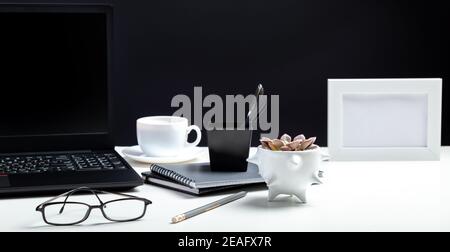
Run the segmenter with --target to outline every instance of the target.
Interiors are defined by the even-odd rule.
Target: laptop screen
[[[108,100],[107,73],[108,69],[107,48],[107,19],[105,13],[72,13],[50,12],[0,12],[0,127],[0,137],[85,134],[96,134],[108,131]]]

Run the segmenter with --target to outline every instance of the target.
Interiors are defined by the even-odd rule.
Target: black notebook
[[[200,164],[174,164],[156,165],[152,164],[150,167],[150,171],[142,173],[146,182],[189,193],[198,195],[222,190],[250,185],[263,183],[264,181],[259,174],[257,165],[249,164],[246,172],[212,172],[210,169],[209,163],[202,163]]]

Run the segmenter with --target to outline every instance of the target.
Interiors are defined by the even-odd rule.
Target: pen
[[[176,216],[172,218],[172,224],[177,223],[200,214],[226,204],[246,196],[247,192],[243,191],[238,193],[237,193],[224,198],[208,204],[192,210]]]

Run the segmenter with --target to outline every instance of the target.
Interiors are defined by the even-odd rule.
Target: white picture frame
[[[328,79],[328,147],[331,160],[340,161],[382,161],[405,160],[440,160],[441,134],[442,80],[438,78],[431,79]]]

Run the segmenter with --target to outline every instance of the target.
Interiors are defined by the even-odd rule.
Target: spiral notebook
[[[181,191],[193,194],[202,194],[225,189],[263,183],[264,181],[259,174],[257,165],[252,164],[248,164],[247,172],[212,172],[210,169],[209,163],[203,163],[199,164],[170,164],[158,165],[152,164],[150,167],[150,171],[142,173],[146,182]]]

